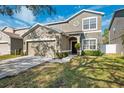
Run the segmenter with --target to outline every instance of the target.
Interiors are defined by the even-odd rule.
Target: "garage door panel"
[[[8,44],[9,43],[3,43],[1,44],[0,45],[0,55],[10,54],[10,48]]]
[[[49,57],[54,57],[55,47],[55,41],[43,41],[41,42],[28,42],[28,54],[31,55],[39,55]]]

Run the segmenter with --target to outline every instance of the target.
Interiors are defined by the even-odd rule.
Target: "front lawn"
[[[2,55],[1,57],[0,55],[0,60],[3,60],[13,58],[19,57],[21,55]]]
[[[84,87],[88,87],[86,88],[95,87],[105,87],[109,88],[114,87],[124,87],[124,57],[119,56],[115,55],[105,55],[101,57],[78,57],[73,58],[70,62],[66,63],[49,63],[49,62],[42,64],[41,65],[28,70],[28,71],[21,73],[16,76],[11,77],[7,77],[3,79],[0,80],[0,87],[41,87],[79,87],[77,88]]]

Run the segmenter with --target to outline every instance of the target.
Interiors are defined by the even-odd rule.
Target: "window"
[[[86,30],[92,30],[97,28],[97,18],[95,17],[91,18],[93,17],[89,18],[87,18],[83,20],[83,29]]]
[[[96,39],[88,39],[90,40],[87,39],[85,40],[83,40],[83,49],[86,50],[84,49],[92,50],[97,49],[97,45],[96,41],[97,43]]]
[[[96,29],[96,18],[92,18],[91,20],[90,18],[90,29]]]
[[[85,29],[89,29],[89,19],[85,20],[83,22],[83,28]]]
[[[96,40],[90,40],[90,49],[96,49]]]
[[[84,40],[83,47],[83,49],[89,49],[89,40]]]

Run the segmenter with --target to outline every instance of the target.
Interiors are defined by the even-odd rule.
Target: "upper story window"
[[[83,19],[83,30],[96,30],[97,28],[97,17],[90,17]]]

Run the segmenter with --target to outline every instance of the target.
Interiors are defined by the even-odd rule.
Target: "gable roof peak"
[[[3,31],[7,29],[13,29],[14,31],[14,28],[9,26],[5,26],[1,31]]]
[[[117,17],[124,17],[123,13],[124,15],[124,8],[120,8],[122,9],[115,10],[113,14],[112,18],[110,22],[109,28],[108,29],[110,30],[113,22],[116,16]],[[119,14],[122,13],[121,15]]]
[[[102,12],[92,10],[86,9],[82,9],[81,11],[89,12],[98,14],[103,15],[105,14]]]
[[[78,12],[74,14],[68,18],[66,20],[57,22],[48,23],[44,24],[47,25],[45,26],[50,25],[62,23],[66,23],[75,17],[83,12],[87,12],[101,15],[103,16],[105,14],[102,12],[95,11],[93,10],[83,9]]]

